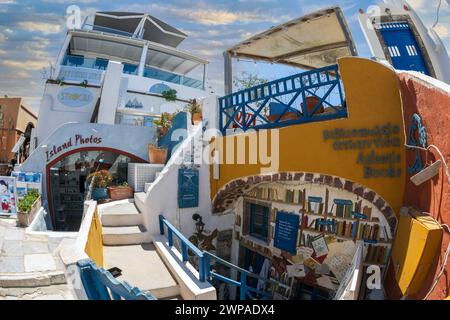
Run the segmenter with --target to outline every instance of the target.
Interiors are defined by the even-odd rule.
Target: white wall
[[[207,164],[198,165],[200,190],[199,191],[199,208],[181,209],[178,208],[177,188],[178,184],[178,171],[183,162],[184,150],[191,150],[190,143],[194,137],[202,134],[202,126],[197,126],[183,144],[172,157],[170,161],[149,190],[146,197],[144,215],[144,221],[146,228],[150,231],[151,235],[155,235],[159,234],[159,215],[162,214],[188,238],[195,232],[195,223],[192,219],[193,213],[199,213],[203,218],[203,222],[206,224],[205,229],[211,231],[216,228],[220,230],[228,230],[233,227],[234,219],[234,215],[213,216],[212,211],[210,193],[210,166]]]

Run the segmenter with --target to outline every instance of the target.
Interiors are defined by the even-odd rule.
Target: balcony
[[[103,74],[107,67],[110,60],[98,58],[89,58],[81,56],[67,55],[66,56],[63,61],[59,76],[59,78],[68,81],[73,81],[82,82],[87,79],[90,84],[100,84]],[[145,67],[143,77],[172,83],[196,89],[204,90],[204,86],[203,81],[195,79],[189,77],[150,67]],[[137,76],[139,67],[138,65],[123,63],[124,67],[124,74]]]
[[[220,128],[224,136],[234,130],[246,132],[251,129],[267,129],[278,128],[293,125],[343,118],[347,117],[347,111],[344,94],[337,65],[333,65],[273,81],[234,93],[219,99],[220,117]]]

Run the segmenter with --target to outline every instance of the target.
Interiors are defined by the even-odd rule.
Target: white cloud
[[[2,43],[6,41],[7,39],[6,35],[4,35],[4,34],[0,32],[0,43]]]
[[[3,65],[4,67],[18,69],[18,70],[33,71],[41,70],[44,68],[48,67],[49,63],[49,61],[44,59],[42,60],[30,60],[26,61],[8,60],[4,60],[0,61],[0,65]]]
[[[276,23],[282,21],[286,21],[290,19],[287,15],[279,16],[276,15],[272,16],[267,14],[262,11],[233,11],[217,8],[211,6],[207,7],[204,6],[200,7],[185,8],[168,5],[153,4],[146,8],[140,8],[141,11],[155,12],[159,12],[163,14],[168,14],[182,20],[200,24],[213,26],[216,25],[229,25],[235,23],[240,23],[242,24],[260,22],[269,22]]]
[[[54,34],[58,33],[62,30],[62,26],[59,24],[40,22],[36,22],[28,21],[26,22],[20,22],[19,21],[18,26],[22,29],[29,32],[33,32],[38,31],[46,35],[50,34]]]
[[[9,4],[14,4],[17,2],[14,0],[0,0],[0,5]]]

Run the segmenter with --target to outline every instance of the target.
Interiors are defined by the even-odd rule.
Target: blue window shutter
[[[179,169],[178,182],[178,204],[179,208],[194,208],[199,206],[199,171],[195,169]]]

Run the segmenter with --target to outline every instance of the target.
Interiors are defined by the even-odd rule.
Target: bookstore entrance
[[[124,155],[116,151],[94,150],[87,150],[73,153],[59,160],[48,168],[47,174],[49,207],[52,217],[54,229],[56,231],[75,232],[79,230],[83,216],[84,206],[84,201],[87,200],[89,185],[88,181],[91,174],[102,170],[108,171],[112,178],[111,185],[120,185],[127,181],[128,169],[128,163],[133,162],[143,162],[136,159],[132,160],[131,155]]]

